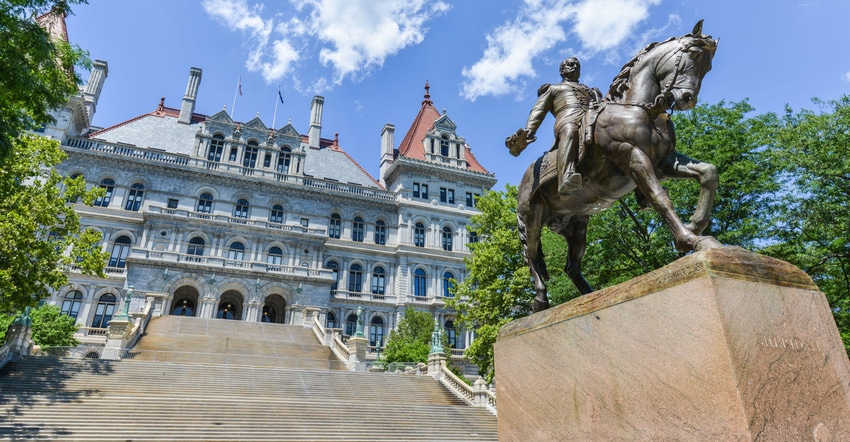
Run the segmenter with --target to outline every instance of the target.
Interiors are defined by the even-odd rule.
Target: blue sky
[[[380,0],[151,0],[139,1],[89,0],[89,5],[77,5],[67,22],[70,41],[89,51],[91,58],[108,61],[109,71],[93,124],[105,127],[154,110],[163,95],[167,106],[179,108],[191,66],[204,69],[196,110],[209,116],[225,106],[232,109],[237,79],[241,76],[243,94],[236,102],[234,119],[248,121],[258,113],[270,127],[279,86],[286,103],[278,108],[275,127],[282,127],[289,119],[302,134],[308,131],[310,101],[316,93],[325,96],[323,138],[339,133],[340,145],[377,178],[381,128],[387,123],[395,124],[397,147],[419,109],[427,79],[435,107],[446,110],[482,164],[497,175],[500,190],[505,183],[517,184],[525,167],[552,144],[551,117],[543,124],[538,141],[517,159],[508,154],[503,138],[524,125],[540,84],[559,81],[558,65],[565,56],[577,55],[582,63],[582,82],[605,91],[623,64],[647,43],[689,33],[698,19],[705,19],[703,32],[721,40],[710,72],[706,76],[699,99],[703,103],[748,99],[758,112],[782,112],[786,103],[794,108],[813,108],[811,97],[829,100],[850,93],[850,47],[845,36],[850,5],[846,0],[505,0]]]

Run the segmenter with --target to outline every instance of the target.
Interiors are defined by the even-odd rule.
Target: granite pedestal
[[[808,275],[790,264],[729,246],[695,253],[648,274],[508,324],[500,332],[495,349],[499,441],[686,440],[763,441],[809,440],[822,441],[850,440],[850,364],[825,298]]]

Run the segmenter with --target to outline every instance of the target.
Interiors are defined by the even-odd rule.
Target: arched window
[[[450,272],[446,271],[443,276],[443,297],[452,297],[451,289],[453,286],[452,280],[454,279],[454,275]]]
[[[382,318],[378,316],[376,316],[371,319],[370,324],[369,339],[370,337],[370,346],[382,346],[384,339],[384,322]]]
[[[281,247],[273,247],[269,249],[267,263],[273,265],[282,265],[282,259],[283,253]]]
[[[187,254],[194,256],[203,256],[205,244],[205,240],[199,236],[191,238],[188,244]]]
[[[352,241],[363,242],[365,228],[364,224],[364,220],[360,216],[355,217],[352,225]]]
[[[223,150],[224,144],[224,139],[223,135],[219,134],[215,134],[211,140],[208,154],[208,161],[219,163],[220,162]]]
[[[258,141],[252,140],[248,141],[243,158],[243,167],[252,169],[256,166],[256,162],[258,154]]]
[[[382,220],[377,220],[375,224],[375,229],[374,240],[376,244],[382,245],[386,245],[386,223]]]
[[[115,307],[116,299],[114,295],[106,294],[101,296],[98,302],[91,327],[98,328],[106,328],[113,315]]]
[[[332,329],[337,327],[336,317],[334,313],[332,312],[328,312],[326,318],[326,328]]]
[[[376,267],[373,271],[371,289],[371,293],[381,295],[385,294],[386,275],[385,271],[383,267]]]
[[[66,294],[61,308],[62,313],[72,317],[77,318],[81,305],[81,301],[83,297],[82,293],[79,291],[73,291]]]
[[[233,216],[236,218],[247,219],[248,217],[249,204],[248,200],[244,199],[239,199],[236,204],[234,208]]]
[[[283,206],[279,204],[275,204],[272,208],[269,219],[269,222],[282,224],[284,217],[284,211]]]
[[[230,245],[228,256],[228,259],[234,261],[242,261],[244,257],[244,253],[245,247],[241,242],[235,242]]]
[[[449,156],[449,139],[447,135],[442,135],[440,141],[440,143],[441,155],[446,157]]]
[[[289,172],[291,161],[291,149],[287,146],[281,147],[277,167],[277,172],[279,173],[288,174]]]
[[[442,229],[442,249],[448,251],[452,251],[453,247],[453,233],[450,227],[447,226]]]
[[[211,211],[213,199],[212,195],[209,193],[202,193],[199,198],[196,210],[197,212],[209,214]]]
[[[333,282],[331,288],[332,294],[338,290],[339,272],[339,264],[335,261],[328,261],[325,267],[332,270],[332,274]]]
[[[341,234],[341,217],[338,213],[331,214],[328,232],[330,238],[339,239]]]
[[[473,231],[471,232],[469,232],[469,242],[470,244],[474,244],[479,242],[479,237],[477,233]]]
[[[348,291],[358,293],[362,291],[362,267],[358,264],[352,264],[349,271],[348,284]]]
[[[136,183],[132,185],[126,201],[124,209],[130,211],[139,211],[143,199],[144,193],[144,186],[140,183]]]
[[[427,273],[422,269],[420,268],[415,270],[414,275],[414,295],[420,297],[426,297],[427,281]]]
[[[124,268],[126,264],[126,258],[130,250],[131,241],[129,237],[125,236],[121,236],[115,240],[107,267]]]
[[[354,314],[349,314],[346,319],[345,328],[345,335],[350,336],[354,334],[356,330],[357,316]]]
[[[457,348],[457,333],[454,324],[452,320],[447,320],[444,325],[444,330],[447,337],[448,343],[450,348]]]
[[[420,222],[415,224],[414,233],[414,245],[418,247],[425,247],[425,229],[424,225]]]
[[[111,200],[113,194],[115,181],[109,178],[107,178],[101,181],[100,187],[106,190],[105,195],[97,198],[94,203],[94,206],[107,207]]]

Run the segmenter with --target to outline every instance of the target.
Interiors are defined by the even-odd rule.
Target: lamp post
[[[163,284],[162,286],[162,290],[160,290],[164,293],[165,291],[165,287],[170,276],[168,273],[168,268],[166,268],[162,275]]]
[[[121,320],[129,320],[129,311],[130,303],[132,296],[134,292],[134,288],[131,284],[125,293],[124,302],[122,312],[114,317],[114,319]]]

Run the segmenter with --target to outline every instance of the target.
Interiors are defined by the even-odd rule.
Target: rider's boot
[[[568,164],[565,172],[560,181],[558,192],[559,196],[566,196],[577,190],[579,190],[583,187],[582,175],[574,170],[574,164]]]

